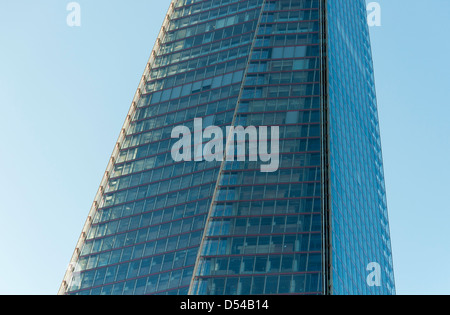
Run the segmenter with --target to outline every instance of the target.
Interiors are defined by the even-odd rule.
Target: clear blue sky
[[[125,117],[154,43],[170,0],[96,1],[81,0],[81,28],[69,28],[66,23],[68,1],[0,0],[0,160],[0,294],[56,294]],[[379,0],[382,7],[382,27],[371,28],[385,165],[397,287],[398,294],[450,294],[450,238],[448,230],[450,219],[449,193],[450,161],[450,60],[447,55],[450,50],[450,0],[430,0],[424,8],[423,0]]]

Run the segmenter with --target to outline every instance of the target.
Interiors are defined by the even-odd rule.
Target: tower
[[[395,289],[373,69],[364,0],[173,0],[136,94],[60,290],[60,294],[215,294],[395,294]],[[244,140],[245,151],[227,150],[222,159],[208,160],[205,155],[208,140],[195,131],[200,118],[202,131],[214,126],[225,131],[228,126],[240,127],[265,126],[278,129],[277,167],[270,171],[262,171],[263,162],[252,157],[250,132]],[[173,149],[179,140],[173,132],[179,125],[192,132],[194,142],[190,148],[191,161],[174,158]],[[376,286],[369,282],[373,266],[375,272]],[[236,159],[227,159],[236,152]],[[272,133],[267,139],[276,140]]]

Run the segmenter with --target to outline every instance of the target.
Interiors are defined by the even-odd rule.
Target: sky
[[[0,0],[0,192],[0,294],[26,294],[53,295],[57,292],[88,213],[160,28],[170,0],[135,0],[131,2],[98,0],[94,1],[79,0],[81,11],[81,27],[68,27],[66,20],[69,13],[65,7],[70,1]],[[397,294],[450,294],[450,238],[448,230],[450,219],[449,191],[450,161],[450,60],[447,55],[450,50],[450,0],[429,0],[425,9],[422,0],[379,0],[382,9],[381,26],[371,28],[371,33],[383,150],[397,290]]]

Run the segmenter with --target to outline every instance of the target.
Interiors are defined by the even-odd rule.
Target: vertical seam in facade
[[[212,213],[215,204],[215,200],[220,184],[220,182],[226,161],[226,155],[228,146],[230,139],[228,138],[224,149],[224,153],[223,160],[221,164],[217,179],[216,185],[212,197],[209,211],[205,222],[205,226],[204,230],[200,244],[190,285],[188,295],[197,295],[199,292],[193,292],[200,262],[205,239],[207,235],[207,232],[210,221],[211,221]],[[257,24],[255,29],[255,33],[250,50],[247,63],[243,77],[232,121],[231,126],[234,126],[238,112],[242,95],[244,88],[251,60],[252,53],[257,39],[258,33],[260,27],[266,1],[267,0],[263,0],[260,13]]]
[[[322,249],[323,255],[322,260],[323,278],[322,280],[323,286],[322,290],[325,295],[333,295],[332,244],[332,227],[330,183],[330,168],[329,159],[330,148],[329,109],[329,101],[328,97],[329,93],[328,78],[328,44],[327,46],[328,36],[327,9],[327,0],[320,0],[320,17],[321,21],[320,25],[321,29],[320,33],[321,37],[321,47],[320,51],[321,69],[321,111],[322,145],[321,159],[322,169],[321,177],[322,181],[322,226],[323,232]]]

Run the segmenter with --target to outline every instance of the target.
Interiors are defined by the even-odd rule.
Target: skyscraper
[[[392,257],[372,60],[364,0],[173,0],[108,166],[60,290],[60,294],[200,294],[395,294]],[[278,167],[271,171],[262,171],[263,162],[252,158],[248,148],[236,159],[207,159],[204,155],[209,140],[203,137],[192,145],[193,160],[174,159],[173,149],[179,139],[173,136],[177,125],[194,131],[200,117],[202,128],[217,126],[225,130],[227,126],[265,126],[278,129]],[[250,146],[250,137],[243,142]]]

